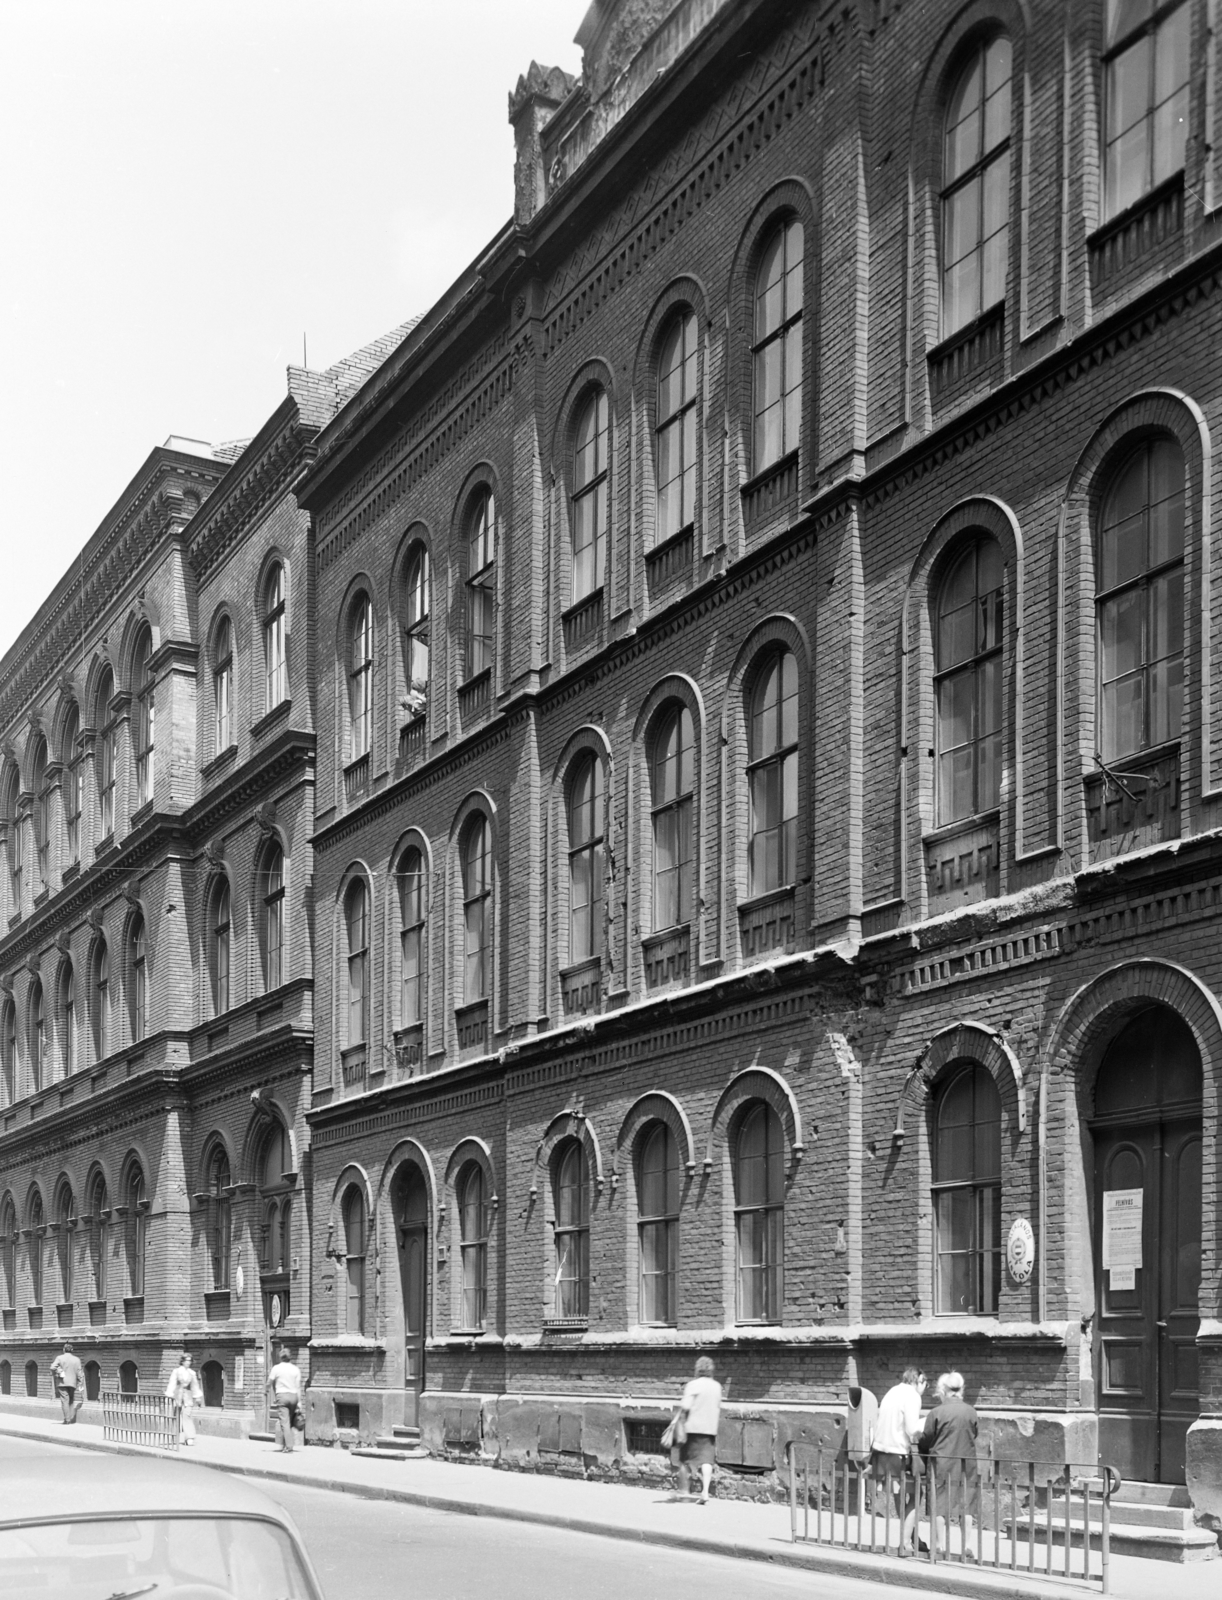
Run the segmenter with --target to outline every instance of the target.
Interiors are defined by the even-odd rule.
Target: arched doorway
[[[1182,1484],[1185,1480],[1185,1434],[1199,1413],[1198,1333],[1201,1248],[1202,1067],[1196,1040],[1185,1022],[1168,1007],[1152,1004],[1131,1017],[1106,1050],[1096,1078],[1091,1126],[1094,1143],[1097,1337],[1095,1341],[1095,1377],[1098,1400],[1100,1457],[1131,1480]]]
[[[412,1161],[402,1163],[391,1184],[391,1206],[395,1229],[399,1271],[400,1301],[403,1321],[404,1385],[407,1395],[404,1421],[409,1426],[417,1426],[419,1395],[424,1385],[424,1363],[427,1316],[428,1242],[428,1192],[422,1171]]]

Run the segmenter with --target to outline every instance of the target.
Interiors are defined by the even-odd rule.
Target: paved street
[[[499,1600],[560,1600],[579,1593],[584,1600],[697,1600],[740,1600],[745,1588],[758,1600],[803,1595],[809,1600],[878,1600],[879,1587],[861,1581],[659,1548],[486,1517],[467,1517],[267,1481],[258,1486],[286,1508],[300,1527],[330,1600],[381,1600],[418,1594],[432,1600],[485,1600],[492,1583]],[[0,1436],[0,1458],[43,1459],[50,1474],[60,1447]],[[694,1519],[717,1516],[717,1508],[681,1508]]]

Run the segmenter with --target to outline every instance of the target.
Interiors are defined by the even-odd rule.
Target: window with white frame
[[[798,794],[798,676],[796,659],[789,650],[775,650],[758,669],[749,700],[748,753],[748,894],[756,897],[796,881]]]
[[[40,1193],[36,1189],[31,1196],[29,1212],[28,1260],[30,1287],[30,1303],[35,1307],[43,1305],[44,1270],[45,1214]]]
[[[71,960],[65,959],[61,966],[58,979],[59,1001],[61,1070],[65,1077],[75,1072],[77,1066],[75,978]]]
[[[80,717],[76,706],[72,704],[65,716],[61,746],[63,769],[62,789],[64,812],[66,859],[72,865],[80,862],[80,831],[83,800],[83,773],[79,750]]]
[[[89,1190],[88,1206],[90,1219],[89,1226],[89,1258],[92,1298],[95,1302],[105,1300],[107,1289],[107,1258],[109,1242],[108,1218],[109,1214],[108,1199],[105,1178],[98,1172],[94,1177]]]
[[[145,1289],[147,1237],[147,1217],[148,1205],[143,1174],[138,1167],[133,1166],[129,1175],[124,1196],[127,1214],[125,1246],[128,1281],[128,1292],[131,1297],[142,1297]]]
[[[754,419],[753,471],[760,473],[799,448],[802,421],[804,228],[799,219],[791,218],[775,227],[766,240],[755,280],[753,362]]]
[[[50,787],[48,775],[48,754],[46,739],[39,734],[33,760],[31,776],[34,799],[33,817],[37,890],[41,891],[48,886],[49,878],[50,834]]]
[[[580,406],[575,426],[571,513],[571,600],[575,604],[600,589],[604,582],[609,514],[609,406],[606,391],[600,387],[590,391]]]
[[[461,1325],[464,1330],[483,1330],[486,1324],[487,1294],[487,1261],[489,1226],[489,1210],[485,1187],[485,1175],[479,1163],[471,1161],[461,1170],[457,1187],[460,1231],[461,1275],[462,1294]]]
[[[136,738],[135,751],[137,807],[153,799],[154,791],[155,727],[155,675],[151,665],[152,645],[151,634],[146,630],[142,634],[133,657],[133,684],[136,696]]]
[[[694,732],[692,714],[685,706],[673,705],[662,716],[654,736],[651,757],[651,804],[653,847],[653,932],[687,924],[691,918],[693,845]]]
[[[373,614],[372,602],[368,596],[360,595],[351,612],[349,632],[348,694],[349,700],[349,759],[355,761],[369,756],[372,730]]]
[[[461,856],[464,938],[463,1003],[470,1003],[487,999],[491,993],[492,961],[492,868],[491,831],[486,816],[478,815],[469,822],[464,834]]]
[[[46,1080],[47,1034],[44,993],[41,981],[36,978],[30,988],[28,1001],[29,1045],[32,1086],[35,1091],[45,1087]]]
[[[580,1140],[573,1138],[561,1142],[553,1158],[554,1240],[555,1263],[554,1280],[554,1314],[559,1319],[585,1319],[588,1315],[589,1288],[589,1176],[586,1152]]]
[[[129,932],[129,958],[131,989],[130,994],[130,1016],[132,1040],[137,1041],[144,1039],[147,1028],[147,942],[145,922],[142,914],[138,913],[134,916]]]
[[[405,713],[409,719],[423,714],[426,708],[429,682],[429,651],[431,592],[428,548],[418,542],[410,551],[405,580],[404,634]]]
[[[368,891],[363,880],[357,879],[350,885],[345,900],[347,999],[346,1046],[351,1047],[367,1044],[369,1031],[369,916]]]
[[[229,1010],[231,1002],[230,988],[231,970],[231,897],[228,881],[222,877],[214,883],[210,897],[210,910],[208,928],[208,962],[213,1016],[219,1016]]]
[[[114,696],[114,681],[112,672],[108,667],[102,675],[97,694],[95,718],[99,731],[97,745],[96,766],[99,803],[99,829],[101,838],[105,840],[113,834],[115,825],[115,800],[118,733],[111,706]]]
[[[1156,0],[1106,0],[1104,185],[1105,217],[1113,217],[1185,167],[1189,102],[1191,10],[1189,3],[1161,4]]]
[[[17,1095],[17,1072],[18,1040],[16,1007],[11,997],[3,1002],[3,1010],[0,1016],[0,1049],[2,1057],[5,1103],[11,1103]]]
[[[421,1022],[423,1017],[424,953],[425,910],[426,905],[424,860],[421,850],[413,846],[405,849],[399,861],[398,878],[400,921],[400,986],[399,1027],[409,1027]]]
[[[284,917],[285,871],[284,854],[278,840],[272,839],[264,847],[257,876],[259,946],[264,992],[271,992],[284,982]]]
[[[605,821],[603,763],[592,751],[580,757],[570,783],[568,798],[569,963],[574,965],[600,957],[602,953],[605,856]]]
[[[936,599],[935,678],[936,808],[937,826],[944,826],[994,809],[999,805],[1002,765],[1004,563],[1000,546],[993,537],[980,533],[967,542],[953,560],[939,586]]]
[[[976,44],[957,76],[948,102],[943,135],[942,240],[942,336],[947,338],[1004,298],[1008,256],[1010,189],[1011,80],[1012,52],[1010,40],[1003,35]]]
[[[292,1197],[291,1184],[292,1158],[290,1141],[285,1127],[277,1121],[265,1138],[259,1169],[260,1200],[262,1208],[262,1234],[260,1252],[260,1266],[264,1275],[276,1275],[289,1272],[291,1268],[291,1218]]]
[[[227,750],[233,741],[233,642],[232,627],[228,618],[222,618],[217,628],[215,639],[213,677],[215,725],[215,755]]]
[[[366,1299],[366,1220],[364,1199],[356,1185],[350,1185],[344,1196],[342,1209],[345,1255],[345,1328],[348,1333],[361,1335],[365,1333]]]
[[[467,555],[466,576],[466,642],[464,668],[466,681],[492,668],[494,647],[496,528],[496,507],[492,491],[484,488],[478,494],[470,512],[466,544]]]
[[[213,1152],[209,1162],[207,1191],[210,1288],[215,1291],[228,1289],[230,1285],[231,1201],[231,1180],[229,1160],[225,1150],[218,1146]]]
[[[676,1321],[680,1191],[681,1181],[678,1149],[672,1130],[663,1122],[648,1125],[640,1142],[638,1161],[638,1235],[640,1282],[639,1291],[640,1323],[647,1325],[673,1325]]]
[[[264,581],[262,627],[264,651],[266,707],[269,712],[288,698],[286,612],[286,591],[284,567],[277,561],[269,570]]]
[[[996,1085],[986,1067],[968,1061],[952,1071],[937,1093],[934,1106],[933,1199],[937,1286],[936,1309],[939,1314],[997,1315],[1001,1267],[1001,1109]]]
[[[655,539],[660,544],[694,522],[697,479],[698,373],[698,325],[695,313],[687,307],[671,317],[661,343],[657,374],[656,419],[656,480],[657,512]]]
[[[70,1304],[73,1299],[73,1241],[75,1220],[72,1191],[65,1182],[59,1190],[56,1209],[56,1220],[58,1227],[55,1241],[59,1272],[60,1304]]]
[[[94,1038],[95,1059],[100,1060],[108,1056],[110,1045],[110,965],[108,947],[104,936],[99,935],[95,943],[91,965],[92,1011],[91,1019]]]
[[[780,1321],[783,1295],[785,1170],[784,1137],[779,1117],[769,1104],[758,1102],[750,1105],[738,1126],[734,1143],[734,1196],[737,1267],[737,1321],[747,1323],[774,1323]]]

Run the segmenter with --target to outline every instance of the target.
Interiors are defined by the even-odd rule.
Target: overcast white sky
[[[588,0],[8,0],[2,0],[0,24],[0,654],[8,648],[147,455],[172,432],[220,443],[254,433],[285,394],[285,366],[301,361],[304,330],[311,367],[322,368],[429,305],[511,215],[513,151],[506,97],[532,58],[579,71],[575,34]]]

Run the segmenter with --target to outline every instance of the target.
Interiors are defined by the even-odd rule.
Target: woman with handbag
[[[692,1468],[699,1467],[702,1488],[698,1503],[707,1504],[716,1456],[716,1440],[723,1389],[713,1376],[714,1364],[710,1358],[702,1356],[696,1361],[695,1378],[686,1385],[678,1411],[663,1436],[663,1444],[678,1448],[678,1491],[684,1495],[689,1493]]]

